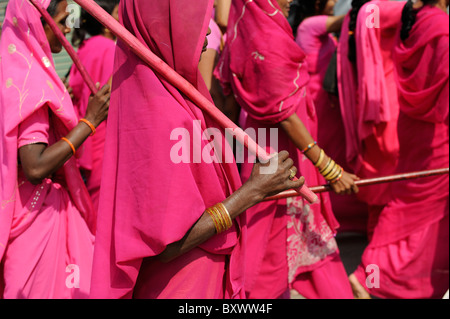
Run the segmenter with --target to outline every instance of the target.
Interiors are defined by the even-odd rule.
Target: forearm
[[[159,260],[166,263],[186,253],[192,249],[203,243],[212,237],[217,234],[216,227],[213,220],[208,212],[205,211],[199,219],[181,240],[167,246],[167,247],[158,257]],[[232,220],[236,219],[241,214],[247,209],[263,199],[260,195],[259,197],[256,192],[249,183],[245,184],[238,190],[222,202],[229,213]]]
[[[22,168],[28,180],[34,184],[40,184],[43,180],[51,175],[61,168],[67,160],[74,155],[71,147],[69,143],[63,140],[60,140],[48,147],[44,144],[32,144],[23,146],[19,150],[19,154]],[[92,132],[88,125],[84,123],[79,123],[73,130],[68,133],[65,137],[73,146],[76,151],[82,144]]]
[[[295,114],[280,123],[283,130],[298,149],[302,151],[310,145],[315,142],[315,141],[299,117]],[[315,164],[319,158],[320,154],[320,147],[312,147],[309,151],[305,153],[305,156]]]

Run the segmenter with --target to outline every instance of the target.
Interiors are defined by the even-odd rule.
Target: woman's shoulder
[[[327,20],[330,17],[326,15],[317,15],[315,16],[307,17],[306,19],[302,21],[301,25],[300,23],[300,28],[309,28],[314,27],[321,26],[325,25]]]

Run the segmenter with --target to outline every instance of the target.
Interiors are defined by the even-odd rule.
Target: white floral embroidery
[[[287,212],[290,217],[288,222],[287,255],[289,270],[289,282],[292,282],[295,278],[296,273],[299,267],[310,266],[324,259],[329,255],[337,251],[337,243],[330,228],[324,219],[319,224],[316,220],[311,205],[303,200],[300,196],[297,198],[291,198],[287,200]]]

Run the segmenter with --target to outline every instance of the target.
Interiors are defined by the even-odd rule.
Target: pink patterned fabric
[[[39,185],[33,185],[25,179],[22,169],[18,160],[18,147],[35,142],[51,144],[58,140],[77,124],[77,117],[65,87],[55,71],[50,48],[37,10],[28,1],[9,0],[3,27],[0,47],[1,61],[1,122],[2,142],[0,143],[2,168],[1,173],[0,256],[2,262],[4,281],[4,298],[80,298],[88,296],[93,249],[93,232],[95,232],[95,218],[89,196],[77,168],[75,158],[71,158],[54,176],[46,179]],[[49,4],[50,0],[38,1],[46,8]],[[71,271],[73,275],[73,283],[69,277]]]
[[[114,61],[115,45],[115,41],[100,35],[89,38],[84,41],[77,52],[89,75],[95,83],[100,83],[101,87],[108,83],[112,75]],[[78,161],[80,168],[84,170],[88,190],[91,197],[96,212],[98,208],[101,177],[102,170],[105,138],[107,121],[103,121],[96,129],[96,134],[87,139],[83,144]],[[74,106],[77,112],[78,118],[84,118],[91,93],[91,92],[77,68],[73,67],[70,72],[69,85],[73,90],[74,100],[73,98]]]
[[[206,209],[222,201],[241,186],[239,175],[236,164],[220,164],[212,154],[212,164],[204,161],[196,162],[190,156],[197,147],[203,150],[210,142],[202,139],[200,129],[219,126],[160,75],[155,73],[122,42],[118,41],[116,53],[110,112],[108,120],[104,167],[99,208],[99,228],[96,240],[91,298],[243,298],[243,267],[244,245],[246,236],[245,213],[235,220],[233,227],[226,232],[213,237],[193,250],[166,264],[161,263],[155,258],[170,244],[181,240],[202,215]],[[125,0],[120,3],[121,23],[147,47],[210,99],[208,90],[197,68],[211,15],[213,0],[167,0],[161,1]],[[180,136],[171,137],[174,130],[183,131],[191,137],[198,137],[191,147],[191,138],[186,146],[190,157],[186,162],[176,163],[173,158],[172,150],[179,141]],[[222,145],[230,151],[222,130]]]
[[[309,185],[323,184],[324,180],[309,160],[305,158],[280,128],[279,123],[295,113],[301,118],[313,137],[317,137],[317,126],[315,109],[306,87],[309,77],[305,55],[295,42],[289,23],[280,10],[276,1],[264,0],[247,1],[240,0],[232,2],[226,45],[217,69],[218,74],[226,90],[232,90],[238,102],[247,115],[243,123],[243,129],[264,129],[266,135],[257,137],[266,139],[266,152],[287,150]],[[326,259],[329,255],[338,253],[334,237],[338,224],[332,212],[328,194],[320,194],[318,203],[311,205],[302,202],[301,207],[289,216],[286,200],[259,204],[247,210],[248,220],[248,254],[246,260],[246,293],[251,298],[277,298],[289,288],[289,281],[293,281],[301,273],[314,270],[319,265],[318,261]],[[298,231],[298,227],[289,227],[292,215],[296,222],[300,223],[300,215],[307,210],[312,215],[311,220]],[[250,155],[241,166],[241,176],[244,181],[250,176],[252,164],[255,158]],[[270,129],[278,129],[278,150],[270,142]],[[329,250],[320,248],[320,255],[312,257],[308,249],[327,246]],[[347,293],[352,294],[347,282]],[[341,276],[347,277],[344,271]]]
[[[441,298],[448,289],[449,273],[449,260],[448,247],[449,225],[448,221],[449,207],[449,175],[443,175],[396,183],[392,190],[393,198],[382,212],[372,239],[363,257],[363,266],[371,264],[386,265],[382,270],[380,288],[369,289],[370,293],[381,297],[404,298]],[[403,43],[397,33],[393,54],[400,105],[400,113],[398,126],[400,150],[398,173],[448,167],[449,163],[449,26],[448,15],[437,7],[425,6],[417,13],[417,18],[408,38]],[[364,273],[360,273],[360,281],[364,284]]]

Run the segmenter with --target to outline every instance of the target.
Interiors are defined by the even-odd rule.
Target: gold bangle
[[[211,208],[216,214],[218,220],[220,224],[220,229],[219,233],[221,233],[226,230],[226,222],[224,218],[222,213],[216,205]]]
[[[327,164],[323,169],[319,169],[319,172],[323,175],[325,175],[329,173],[333,166],[332,163],[334,162],[330,157],[329,160]]]
[[[93,136],[95,134],[96,130],[95,126],[89,121],[84,118],[83,118],[78,121],[81,122],[82,122],[88,125],[90,128],[92,132],[90,135],[91,136]]]
[[[66,137],[62,137],[61,140],[65,141],[70,147],[72,150],[74,156],[76,154],[76,150],[74,146]]]
[[[342,169],[341,168],[339,165],[336,165],[336,169],[333,172],[333,174],[329,175],[327,179],[326,177],[327,181],[335,180],[334,179],[338,176],[339,176],[340,173]]]
[[[232,221],[231,216],[228,211],[224,204],[223,203],[219,203],[218,205],[222,210],[224,213],[224,217],[226,221],[226,224],[227,230],[232,227]]]
[[[330,184],[334,184],[341,180],[344,172],[344,171],[341,167],[341,170],[339,176],[335,179],[331,181],[330,180]]]
[[[316,168],[317,167],[318,169],[322,163],[325,157],[325,153],[323,149],[321,149],[318,161],[314,164]]]
[[[221,228],[220,224],[216,215],[211,209],[212,208],[207,208],[206,211],[210,216],[213,221],[213,222],[215,226],[216,232],[217,234],[221,233]]]
[[[328,177],[333,175],[336,171],[338,164],[337,166],[336,162],[332,161],[332,163],[326,173],[323,173],[322,176],[326,179],[330,178]]]

